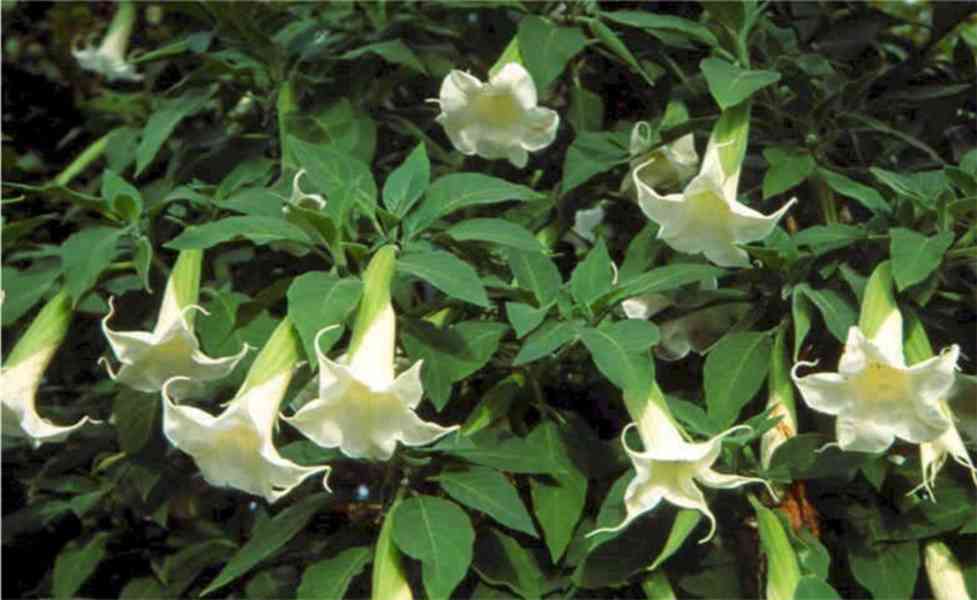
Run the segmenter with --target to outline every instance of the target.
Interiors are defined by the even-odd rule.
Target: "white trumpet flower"
[[[126,52],[136,15],[134,5],[130,2],[124,1],[119,3],[119,7],[102,42],[97,48],[91,44],[81,49],[73,46],[72,54],[82,68],[102,74],[109,81],[120,80],[136,82],[143,80],[143,76],[136,71],[134,66],[126,60]]]
[[[116,357],[122,365],[118,372],[113,372],[109,363],[104,361],[111,378],[143,393],[160,391],[166,382],[177,376],[182,377],[171,391],[178,396],[189,394],[196,383],[219,379],[229,375],[248,351],[246,343],[238,354],[217,359],[206,356],[199,348],[199,343],[193,331],[193,310],[208,314],[203,308],[193,303],[196,299],[202,253],[198,249],[181,252],[166,288],[157,322],[152,332],[132,331],[112,331],[107,324],[115,313],[114,298],[109,300],[110,312],[102,319],[102,329]]]
[[[836,427],[837,442],[840,449],[875,453],[887,450],[896,437],[915,444],[935,441],[952,425],[952,418],[940,405],[953,383],[960,348],[954,344],[939,355],[909,367],[904,362],[900,319],[897,338],[892,328],[888,329],[893,335],[877,336],[875,341],[868,340],[858,326],[850,328],[837,373],[817,373],[801,377],[797,376],[797,369],[802,366],[814,366],[809,362],[797,362],[792,371],[792,376],[806,403],[816,411],[838,416]]]
[[[253,364],[243,386],[218,417],[196,407],[176,404],[169,393],[171,386],[187,378],[174,376],[163,387],[163,431],[168,440],[177,448],[191,456],[207,482],[218,487],[229,487],[264,497],[270,503],[275,502],[311,475],[325,471],[323,485],[327,488],[328,466],[301,466],[281,457],[273,442],[273,432],[280,404],[286,392],[299,356],[299,343],[290,321],[286,318],[280,324]]]
[[[317,339],[329,329],[319,331],[315,344],[319,368],[319,396],[300,408],[292,417],[284,419],[321,447],[338,449],[349,457],[382,460],[390,460],[398,441],[409,446],[427,445],[458,427],[445,427],[421,420],[414,411],[422,399],[423,389],[420,377],[421,360],[395,378],[394,363],[396,319],[390,299],[390,285],[394,268],[394,247],[388,246],[380,249],[371,261],[364,276],[365,294],[360,304],[347,361],[333,362],[320,351]]]
[[[628,425],[621,434],[622,443],[635,469],[635,475],[626,488],[624,499],[626,514],[624,521],[613,527],[596,530],[589,535],[604,531],[613,532],[623,529],[641,515],[653,509],[663,500],[680,507],[700,511],[710,521],[710,531],[699,543],[707,542],[715,534],[716,520],[697,484],[719,489],[730,489],[753,483],[766,483],[763,479],[720,473],[711,468],[721,453],[722,439],[735,432],[749,427],[744,425],[736,426],[703,442],[695,443],[686,441],[660,402],[665,402],[657,391],[658,398],[649,399],[637,421]],[[631,427],[637,428],[645,449],[641,451],[633,450],[626,441],[626,434]]]
[[[632,177],[638,192],[638,202],[645,215],[660,226],[658,237],[675,250],[691,254],[701,253],[714,264],[725,267],[750,266],[748,254],[736,245],[762,239],[768,236],[785,212],[797,201],[795,197],[768,217],[738,202],[735,197],[741,168],[738,164],[732,173],[727,174],[722,167],[717,142],[710,140],[700,173],[687,185],[682,193],[662,195],[645,182],[644,170],[658,170],[657,159],[652,159],[633,170]]]
[[[529,73],[519,63],[507,63],[486,84],[461,70],[452,70],[443,80],[438,99],[432,100],[440,105],[441,111],[436,120],[443,125],[448,136],[455,148],[466,155],[477,155],[487,159],[507,158],[516,167],[523,168],[528,160],[528,153],[544,149],[554,141],[559,123],[559,115],[553,110],[537,106],[538,98],[535,84]]]
[[[4,437],[28,439],[35,448],[46,442],[62,442],[74,431],[95,420],[84,417],[71,426],[59,426],[37,414],[36,397],[44,373],[66,335],[72,316],[71,300],[66,291],[61,291],[48,302],[35,319],[7,358],[6,363],[0,371],[0,405],[2,409],[2,432]]]

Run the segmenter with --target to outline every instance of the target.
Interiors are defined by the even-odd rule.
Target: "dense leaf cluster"
[[[112,4],[3,2],[3,343],[12,349],[44,303],[64,289],[75,317],[38,390],[38,412],[60,425],[87,415],[103,422],[41,447],[3,438],[3,597],[105,597],[394,598],[399,572],[417,598],[946,598],[923,565],[934,542],[944,542],[961,563],[971,598],[977,596],[977,494],[966,470],[949,461],[926,494],[916,445],[899,442],[880,455],[822,448],[835,439],[834,419],[809,409],[796,392],[797,429],[763,465],[760,437],[782,423],[768,403],[797,361],[820,361],[819,370],[833,371],[877,265],[888,260],[909,343],[961,347],[960,386],[972,381],[977,353],[977,106],[974,93],[977,21],[968,3],[584,2],[139,2],[127,57],[142,79],[112,82],[80,67],[71,54],[83,38],[102,36],[118,8]],[[207,485],[193,461],[163,437],[160,394],[135,392],[113,381],[96,362],[111,353],[99,323],[115,297],[114,329],[150,330],[178,251],[204,251],[196,334],[208,356],[235,355],[245,343],[260,349],[286,316],[293,324],[305,359],[280,409],[294,414],[307,383],[316,384],[316,347],[335,358],[347,350],[369,258],[389,243],[398,246],[393,292],[401,369],[422,359],[423,419],[461,428],[430,446],[400,447],[388,462],[359,461],[316,445],[282,422],[274,435],[282,456],[304,465],[331,464],[329,493],[313,477],[272,506],[259,497]],[[752,266],[724,268],[670,248],[621,182],[632,173],[632,128],[643,120],[653,150],[693,133],[699,150],[734,111],[748,111],[748,131],[729,152],[743,156],[737,200],[765,214],[799,198],[767,238],[743,246]],[[625,520],[624,490],[635,473],[618,438],[631,417],[624,395],[659,385],[675,420],[697,441],[748,424],[725,440],[716,469],[769,480],[777,497],[759,487],[704,491],[718,522],[717,536],[699,545],[708,527],[698,511],[662,503],[620,532],[587,534]],[[540,103],[561,115],[555,143],[531,154],[526,168],[458,153],[437,121],[440,83],[455,68],[484,80],[509,61],[522,64],[535,81]],[[720,332],[677,360],[666,354],[668,327],[705,308],[739,307]],[[244,380],[254,352],[228,378],[206,383],[195,405],[215,415]],[[650,320],[626,319],[622,301],[662,293],[670,303]],[[976,413],[972,383],[952,406],[963,434]],[[600,207],[604,217],[592,233],[574,226],[580,212]]]

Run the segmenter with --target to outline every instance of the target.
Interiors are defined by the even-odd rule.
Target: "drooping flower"
[[[641,515],[653,509],[663,500],[680,507],[700,511],[710,522],[710,532],[700,542],[707,542],[715,534],[716,520],[697,484],[719,489],[731,489],[751,483],[767,483],[760,478],[739,476],[715,471],[712,466],[720,455],[722,439],[735,432],[749,427],[744,425],[736,426],[705,441],[696,443],[686,441],[668,413],[661,392],[655,387],[640,416],[631,414],[637,421],[628,425],[622,433],[622,443],[635,469],[635,475],[627,487],[624,496],[626,515],[624,521],[613,527],[596,530],[589,535],[603,531],[614,532],[623,529]],[[634,450],[627,444],[626,433],[633,427],[637,429],[644,447],[643,451]]]
[[[123,0],[119,2],[118,8],[107,32],[101,44],[96,48],[91,44],[81,49],[73,46],[72,54],[82,68],[102,74],[109,81],[120,80],[136,82],[143,80],[143,76],[135,71],[135,67],[126,60],[126,52],[136,16],[135,7],[131,2]]]
[[[715,132],[709,142],[700,173],[687,185],[682,193],[662,195],[644,181],[644,171],[658,169],[655,159],[645,162],[631,173],[638,192],[638,202],[645,215],[660,226],[658,237],[675,250],[691,254],[702,253],[711,262],[723,267],[750,266],[748,254],[736,245],[762,239],[769,235],[781,217],[796,201],[795,197],[771,215],[766,216],[738,202],[736,196],[741,167],[739,163],[733,168],[724,170],[720,156],[720,145]],[[742,140],[735,139],[721,144],[732,144]]]
[[[439,104],[442,111],[436,119],[442,125],[455,148],[466,155],[477,155],[490,160],[505,158],[518,168],[526,166],[529,152],[537,151],[547,147],[554,141],[559,123],[559,115],[553,110],[537,106],[537,90],[531,75],[518,63],[507,63],[485,83],[460,70],[452,70],[443,80],[438,99],[432,100]]]
[[[247,345],[236,355],[216,359],[206,356],[199,348],[199,343],[193,331],[193,311],[207,312],[195,303],[197,299],[202,252],[198,250],[186,250],[181,252],[167,284],[156,326],[152,332],[132,331],[113,331],[107,326],[115,311],[114,300],[110,299],[110,312],[102,319],[102,329],[116,357],[123,366],[114,373],[106,360],[109,375],[117,381],[142,392],[155,392],[160,390],[164,383],[177,376],[182,378],[170,388],[179,397],[191,393],[196,383],[220,379],[230,374],[248,350]]]
[[[46,442],[62,442],[71,433],[89,422],[96,422],[85,416],[71,426],[59,426],[37,414],[36,397],[44,373],[66,334],[73,315],[71,301],[67,291],[61,290],[42,309],[8,356],[0,373],[0,397],[2,408],[2,432],[5,437],[28,439],[35,448]]]
[[[873,453],[885,451],[897,438],[916,444],[934,441],[952,427],[952,418],[941,404],[953,385],[960,347],[953,345],[937,355],[910,366],[906,365],[903,346],[903,319],[892,297],[891,264],[886,262],[878,266],[866,286],[859,325],[850,328],[837,373],[817,373],[801,377],[797,375],[798,367],[815,365],[811,362],[798,362],[792,370],[792,377],[806,403],[816,411],[838,416],[836,427],[837,444],[841,449]]]
[[[642,167],[640,175],[641,180],[645,185],[655,189],[677,189],[688,181],[695,174],[699,164],[699,158],[694,146],[694,135],[690,133],[672,142],[653,149],[651,126],[646,122],[635,123],[630,140],[630,168],[627,176],[621,181],[621,194],[631,194],[635,188],[634,177],[638,168]]]
[[[301,466],[282,457],[273,443],[273,432],[280,406],[299,360],[300,345],[291,322],[285,317],[257,357],[239,391],[218,417],[193,406],[175,404],[169,393],[171,386],[186,378],[177,376],[167,381],[162,390],[163,406],[163,431],[168,440],[177,448],[191,456],[207,482],[218,487],[230,487],[263,497],[272,504],[312,474],[324,472],[323,485],[327,488],[328,466]]]
[[[595,243],[596,237],[595,233],[597,227],[602,224],[606,215],[602,202],[591,208],[579,210],[575,213],[574,222],[572,229],[579,237],[591,243]]]
[[[379,249],[364,273],[364,293],[357,316],[346,361],[333,362],[319,350],[318,339],[327,329],[320,331],[315,343],[319,366],[319,397],[304,405],[290,418],[284,418],[315,443],[326,448],[338,447],[348,457],[387,460],[392,456],[398,441],[409,446],[427,445],[458,427],[445,427],[421,420],[414,411],[422,399],[423,391],[420,375],[421,360],[395,378],[394,365],[396,317],[391,303],[390,288],[395,262],[395,248],[389,246]]]

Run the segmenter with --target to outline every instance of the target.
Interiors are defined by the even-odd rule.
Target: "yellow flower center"
[[[707,230],[717,237],[730,238],[728,224],[730,220],[730,208],[721,196],[711,191],[706,191],[695,195],[688,198],[693,218],[699,229]]]
[[[472,106],[474,113],[478,119],[488,124],[498,127],[507,127],[512,125],[520,119],[522,112],[522,108],[513,95],[506,91],[500,92],[487,90],[473,98]]]
[[[881,402],[891,402],[900,401],[909,395],[909,378],[906,372],[900,369],[876,362],[870,362],[862,372],[857,375],[853,382],[859,398]]]
[[[242,423],[234,426],[220,434],[217,445],[224,448],[245,459],[252,459],[258,454],[262,441],[258,433],[254,428]]]

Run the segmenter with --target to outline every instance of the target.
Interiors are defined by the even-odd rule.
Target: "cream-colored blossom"
[[[690,133],[672,142],[653,149],[651,126],[646,122],[637,122],[633,128],[630,141],[630,167],[628,175],[621,181],[621,194],[631,194],[635,188],[634,178],[636,169],[642,167],[640,177],[645,185],[655,189],[678,189],[694,176],[698,168],[699,158],[695,150],[694,135]]]
[[[721,165],[718,149],[711,140],[701,171],[680,193],[662,195],[644,181],[644,171],[657,169],[654,158],[633,170],[632,177],[638,192],[638,202],[645,215],[660,226],[658,237],[675,250],[691,254],[702,253],[711,262],[723,267],[750,266],[748,254],[736,245],[763,239],[770,234],[778,221],[796,200],[792,199],[771,215],[766,216],[738,202],[736,196],[740,170],[738,165],[733,173],[726,174]]]
[[[143,80],[143,76],[136,71],[134,66],[126,60],[126,52],[136,15],[134,5],[127,1],[122,1],[101,44],[97,47],[90,44],[83,48],[72,47],[72,54],[82,68],[102,74],[109,81],[120,80],[136,82]]]
[[[272,441],[280,403],[284,397],[298,359],[299,343],[289,321],[284,319],[255,361],[242,388],[217,417],[196,407],[176,404],[171,397],[170,388],[186,377],[175,377],[166,382],[162,390],[163,406],[163,431],[168,440],[177,448],[191,456],[207,482],[218,487],[229,487],[264,497],[269,502],[275,502],[312,474],[324,472],[323,485],[327,487],[328,466],[301,466],[281,456]]]
[[[300,179],[302,175],[306,174],[306,169],[301,169],[295,174],[292,184],[292,191],[288,203],[290,205],[317,210],[323,210],[326,205],[326,200],[319,194],[312,194],[303,192],[300,185]]]
[[[815,363],[797,362],[792,371],[792,376],[806,403],[816,411],[838,416],[836,427],[837,444],[841,449],[868,452],[881,452],[887,449],[897,437],[913,444],[935,441],[952,426],[952,418],[941,405],[954,381],[954,373],[959,354],[959,347],[954,345],[932,358],[907,368],[903,355],[900,320],[897,337],[893,327],[882,327],[887,334],[868,340],[857,325],[850,328],[837,373],[817,373],[801,377],[797,376],[797,368]]]
[[[183,272],[194,270],[185,266],[196,263],[197,269],[190,277],[199,277],[200,251],[184,251],[181,256],[167,285],[157,322],[152,332],[132,331],[112,331],[107,324],[115,313],[114,298],[109,300],[110,312],[102,319],[102,329],[122,367],[114,373],[106,360],[109,376],[117,381],[142,392],[155,392],[160,390],[164,383],[177,376],[182,378],[171,387],[171,392],[178,396],[189,394],[196,383],[220,379],[230,374],[249,349],[246,343],[237,355],[220,358],[210,358],[200,350],[198,341],[193,331],[192,310],[209,314],[197,304],[185,304],[178,290],[178,280]],[[198,285],[194,279],[192,285]]]
[[[739,476],[717,472],[711,467],[719,457],[723,438],[748,426],[736,426],[705,441],[696,443],[686,441],[666,411],[652,399],[647,404],[640,419],[626,427],[622,434],[622,442],[635,470],[635,475],[626,488],[624,499],[626,514],[624,521],[613,527],[596,530],[589,535],[603,531],[614,532],[626,527],[639,516],[653,509],[663,500],[680,507],[700,511],[710,522],[709,534],[700,542],[708,541],[715,532],[716,520],[698,484],[717,489],[730,489],[753,483],[767,483],[760,478]],[[626,434],[631,427],[637,428],[644,447],[644,451],[638,451],[627,445]]]
[[[937,540],[932,540],[925,543],[923,550],[924,566],[933,596],[934,600],[970,600],[971,596],[967,584],[964,572],[960,564],[947,545]]]
[[[530,75],[519,63],[507,63],[485,83],[460,70],[452,70],[443,80],[438,100],[433,100],[440,105],[441,111],[436,120],[441,123],[455,148],[466,155],[477,155],[487,159],[507,158],[516,167],[525,167],[529,153],[544,149],[554,141],[559,123],[559,115],[553,110],[537,106],[537,89]]]
[[[28,439],[35,448],[44,443],[64,441],[68,435],[90,422],[96,422],[85,416],[71,426],[60,426],[37,414],[36,397],[45,372],[65,336],[72,317],[71,300],[66,291],[61,291],[46,304],[7,358],[6,363],[0,371],[0,405],[2,409],[2,432],[4,437]]]
[[[394,362],[396,319],[390,299],[390,286],[394,265],[394,248],[389,246],[379,250],[371,261],[364,278],[366,292],[361,302],[347,360],[334,362],[319,350],[318,339],[327,329],[321,330],[315,339],[319,370],[319,397],[304,405],[290,418],[284,418],[315,443],[326,448],[338,448],[349,457],[382,460],[390,460],[398,441],[409,446],[427,445],[458,427],[445,427],[421,420],[414,411],[422,399],[423,389],[420,377],[421,360],[395,378]]]

